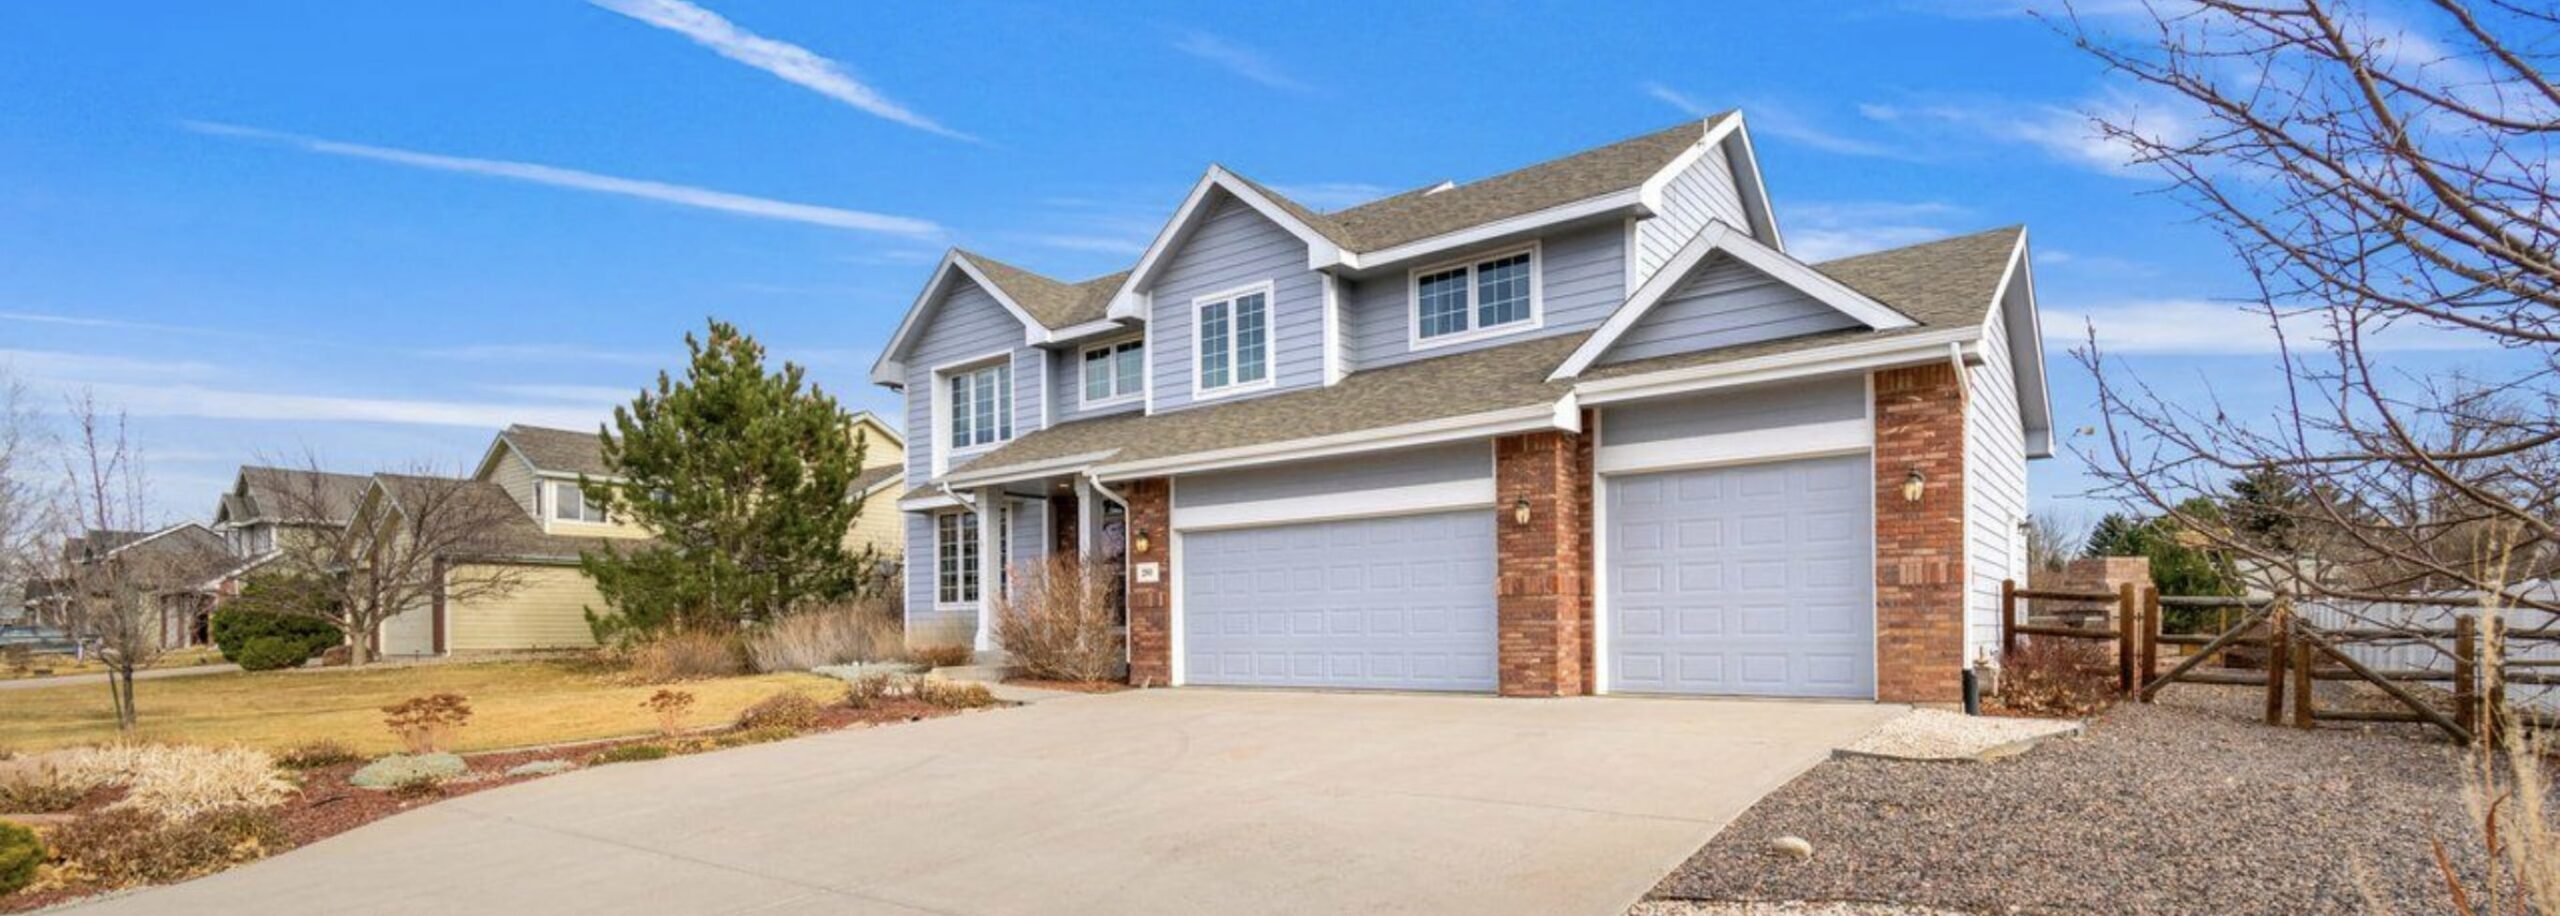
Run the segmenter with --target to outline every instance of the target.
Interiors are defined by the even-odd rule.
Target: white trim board
[[[1595,471],[1604,474],[1626,474],[1758,463],[1854,453],[1872,448],[1874,439],[1871,420],[1861,418],[1792,425],[1601,447],[1595,453]]]
[[[1891,308],[1750,237],[1747,233],[1720,221],[1712,220],[1685,244],[1549,376],[1552,381],[1575,378],[1595,364],[1603,354],[1686,279],[1710,254],[1722,253],[1879,331],[1917,326],[1917,322]]]
[[[1481,341],[1544,328],[1544,289],[1542,244],[1536,239],[1523,244],[1501,247],[1455,259],[1417,265],[1407,270],[1404,288],[1408,352]],[[1528,317],[1496,325],[1478,325],[1482,306],[1479,268],[1485,263],[1526,254],[1528,258]],[[1466,300],[1461,312],[1469,324],[1468,329],[1430,337],[1422,335],[1420,281],[1427,274],[1448,272],[1454,270],[1464,270]]]
[[[1495,483],[1489,474],[1478,478],[1340,492],[1323,495],[1262,500],[1189,508],[1173,506],[1171,526],[1180,531],[1203,531],[1347,519],[1418,514],[1472,508],[1489,508],[1495,504]]]

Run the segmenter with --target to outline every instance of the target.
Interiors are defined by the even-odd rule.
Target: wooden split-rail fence
[[[2447,608],[2448,626],[2321,626],[2299,612],[2290,600],[2208,596],[2162,596],[2149,587],[2128,583],[2113,591],[2025,588],[2012,581],[2003,585],[2000,637],[2005,658],[2030,637],[2114,642],[2118,690],[2147,704],[2168,684],[2183,683],[2258,687],[2263,689],[2265,722],[2313,729],[2320,723],[2420,723],[2440,729],[2457,742],[2467,743],[2498,724],[2483,717],[2482,709],[2506,710],[2503,720],[2535,728],[2560,727],[2560,717],[2545,711],[2508,706],[2506,686],[2560,687],[2560,661],[2514,657],[2507,647],[2531,642],[2560,642],[2560,628],[2513,629],[2498,621],[2496,634],[2482,634],[2476,617],[2460,612],[2468,603],[2439,599],[2413,599],[2406,604]],[[2451,665],[2377,669],[2356,657],[2358,645],[2429,643],[2451,659]],[[2392,700],[2388,709],[2321,708],[2313,686],[2320,681],[2363,682]],[[2221,620],[2218,633],[2169,633],[2164,630],[2164,609],[2209,613]],[[2410,684],[2440,685],[2441,696],[2420,696]],[[2486,651],[2499,646],[2495,674],[2482,665]],[[2162,670],[2164,649],[2175,658]]]

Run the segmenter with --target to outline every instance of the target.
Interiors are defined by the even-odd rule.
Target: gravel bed
[[[2183,684],[2161,694],[2158,706],[2125,705],[2092,722],[2082,736],[2048,740],[2023,755],[1988,763],[1840,759],[1823,763],[1756,805],[1660,883],[1649,897],[1718,901],[1860,901],[1932,906],[1978,913],[2337,913],[2445,911],[2448,903],[2430,851],[2430,835],[2444,837],[2460,868],[2477,878],[2476,827],[2465,823],[2456,753],[2452,746],[2405,727],[2304,731],[2260,724],[2258,691]],[[1816,850],[1809,862],[1783,862],[1765,852],[1769,840],[1788,834],[1808,839]]]
[[[1852,754],[1916,760],[1972,760],[1997,752],[2004,754],[2023,749],[2020,744],[2077,731],[2081,726],[2077,720],[1976,716],[1931,709],[1920,709],[1894,719],[1841,750]]]
[[[1964,916],[1960,911],[1913,905],[1845,902],[1803,902],[1649,900],[1641,902],[1629,911],[1628,916]]]

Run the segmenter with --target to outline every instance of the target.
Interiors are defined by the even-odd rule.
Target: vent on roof
[[[1457,186],[1454,181],[1444,181],[1424,191],[1424,195],[1427,196],[1455,189]]]

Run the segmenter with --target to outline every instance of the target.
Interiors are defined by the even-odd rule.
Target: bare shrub
[[[916,676],[910,682],[910,693],[913,698],[932,706],[948,709],[974,709],[995,706],[997,701],[991,690],[983,683]]]
[[[804,671],[822,666],[884,660],[896,656],[903,648],[902,614],[883,597],[859,602],[825,605],[792,613],[755,631],[745,639],[746,650],[754,669],[761,672]]]
[[[22,814],[55,813],[66,811],[76,806],[92,787],[65,776],[58,767],[46,761],[11,761],[0,773],[0,812]]]
[[[232,807],[193,814],[182,818],[165,818],[137,809],[111,809],[84,816],[53,829],[46,838],[64,873],[56,878],[64,883],[86,881],[109,887],[177,881],[220,870],[285,848],[290,840],[278,817],[267,808]]]
[[[735,724],[740,731],[783,727],[799,732],[819,725],[822,710],[816,701],[798,691],[784,691],[757,702],[741,712]]]
[[[2115,659],[2111,649],[2102,641],[2056,637],[2022,637],[2018,649],[2002,659],[1999,700],[2012,710],[2039,715],[2083,717],[2104,709],[2116,699]]]
[[[747,672],[747,660],[740,640],[733,634],[697,629],[680,629],[655,636],[629,649],[625,657],[631,674],[643,683],[661,683],[734,676]]]
[[[343,743],[328,739],[320,739],[300,744],[276,756],[277,763],[287,769],[300,770],[318,769],[360,761],[364,757]]]
[[[907,657],[914,662],[929,667],[957,667],[970,665],[974,661],[975,651],[971,646],[965,643],[943,643],[923,645],[912,648],[907,652]]]
[[[1102,563],[1062,553],[1042,562],[1015,564],[1010,575],[1011,587],[994,602],[993,636],[1023,673],[1036,678],[1075,681],[1108,680],[1125,657],[1112,600],[1113,569]]]
[[[272,757],[262,751],[242,747],[212,748],[199,746],[127,744],[74,749],[47,757],[68,783],[89,787],[119,784],[127,789],[126,795],[112,807],[138,809],[153,816],[180,820],[209,812],[242,807],[264,807],[281,803],[294,788],[278,771]]]
[[[861,709],[872,708],[894,693],[893,679],[888,673],[875,671],[863,674],[849,684],[845,702],[850,708]]]
[[[683,717],[695,705],[696,699],[690,692],[662,688],[658,690],[640,705],[654,713],[660,733],[668,737],[675,737],[683,731]]]
[[[467,699],[461,695],[447,692],[415,697],[383,708],[385,724],[400,740],[411,754],[434,753],[448,734],[466,725],[472,713]]]

